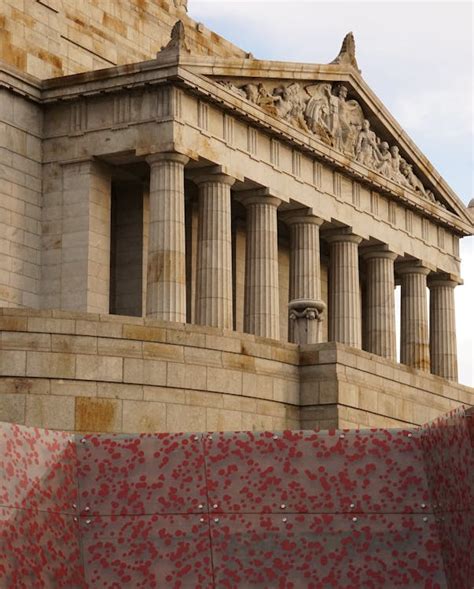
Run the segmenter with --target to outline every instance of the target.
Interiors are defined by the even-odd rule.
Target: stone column
[[[193,179],[199,187],[197,275],[196,308],[196,323],[203,325],[228,329],[233,328],[232,265],[231,206],[231,187],[234,183],[235,179],[223,173],[207,173],[201,177],[197,176]]]
[[[280,200],[261,191],[242,198],[247,211],[246,268],[244,315],[244,331],[256,335],[278,340],[280,336],[279,321],[280,321],[279,304],[278,253],[277,210]]]
[[[381,248],[374,247],[365,252],[367,285],[366,294],[366,331],[367,337],[366,347],[367,351],[396,361],[396,334],[395,311],[395,287],[394,264],[397,254]]]
[[[359,274],[358,246],[363,239],[347,230],[336,230],[324,236],[330,245],[329,294],[329,341],[336,341],[352,347],[361,348],[361,308]]]
[[[429,340],[428,313],[427,286],[427,276],[430,270],[415,261],[403,263],[397,266],[397,272],[401,277],[401,334],[400,357],[401,362],[409,366],[422,370],[429,371],[430,367]]]
[[[428,285],[430,289],[430,346],[431,372],[437,375],[456,382],[458,377],[457,357],[454,288],[459,284],[458,280],[449,275],[441,274],[428,278]]]
[[[320,323],[326,306],[321,298],[320,246],[319,241],[319,228],[323,220],[304,211],[284,214],[284,219],[290,227],[291,242],[290,249],[290,295],[289,308],[290,330],[290,341],[299,344],[311,344],[320,342]]]
[[[173,152],[153,154],[147,158],[150,168],[149,224],[147,276],[147,316],[166,321],[185,322],[186,316],[185,234],[184,197],[184,167],[188,160],[186,156]]]

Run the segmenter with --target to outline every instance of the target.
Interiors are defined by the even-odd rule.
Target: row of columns
[[[186,322],[185,229],[184,202],[184,168],[188,158],[175,152],[150,155],[150,231],[148,264],[147,315],[163,320]],[[427,279],[430,270],[413,261],[397,265],[397,272],[401,278],[402,295],[401,316],[401,363],[424,370],[430,370],[434,373],[452,380],[457,380],[456,344],[454,318],[454,288],[457,283],[448,277],[430,280],[430,318],[428,322]],[[195,178],[199,188],[197,291],[196,296],[196,323],[232,330],[233,309],[232,282],[231,188],[235,180],[217,168]],[[256,335],[279,340],[279,302],[277,212],[280,201],[263,189],[240,196],[247,210],[246,266],[244,330]],[[319,231],[322,220],[310,214],[298,211],[282,214],[290,229],[290,340],[299,343],[317,343],[320,339],[320,324],[325,308],[320,291],[320,270]],[[345,227],[324,233],[330,249],[329,288],[329,339],[357,348],[362,348],[362,325],[359,274],[359,246],[362,239]],[[381,246],[366,249],[363,254],[366,261],[367,278],[365,350],[396,361],[395,306],[395,253]]]

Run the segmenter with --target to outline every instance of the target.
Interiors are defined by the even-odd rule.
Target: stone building
[[[424,423],[460,404],[474,405],[473,389],[457,384],[454,289],[460,282],[459,238],[473,234],[473,217],[362,79],[358,69],[352,34],[347,35],[337,58],[327,66],[258,60],[187,17],[185,2],[159,0],[105,1],[40,0],[23,3],[4,0],[0,52],[0,420],[72,431],[187,431],[399,426]],[[401,285],[400,359],[397,363],[394,286]]]

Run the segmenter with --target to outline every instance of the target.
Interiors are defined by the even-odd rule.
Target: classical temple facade
[[[474,390],[457,383],[454,289],[460,282],[459,239],[473,233],[473,208],[466,208],[363,80],[357,65],[352,34],[347,35],[337,58],[327,66],[258,60],[188,18],[183,2],[121,2],[99,11],[91,1],[86,19],[69,0],[43,0],[21,11],[6,3],[6,39],[0,64],[1,175],[0,212],[0,420],[72,431],[187,431],[399,426],[421,424],[461,404],[474,405]],[[401,286],[399,361],[397,352],[395,286]],[[41,47],[41,35],[28,35],[40,30],[54,51]],[[24,40],[10,25],[23,21]]]

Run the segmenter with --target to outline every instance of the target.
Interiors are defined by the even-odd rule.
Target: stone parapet
[[[118,432],[305,429],[339,427],[395,427],[425,423],[461,404],[474,407],[474,390],[469,388],[360,350],[334,343],[297,346],[228,330],[129,317],[86,313],[0,308],[0,421],[9,421],[27,425],[72,431]]]
[[[219,329],[130,317],[67,312],[0,309],[0,421],[12,421],[22,424],[63,430],[116,432],[292,429],[299,427],[298,346]]]
[[[346,428],[399,427],[424,424],[460,405],[472,406],[474,402],[474,389],[401,364],[373,354],[337,343],[332,342],[301,347],[300,368],[301,429],[339,427]]]

